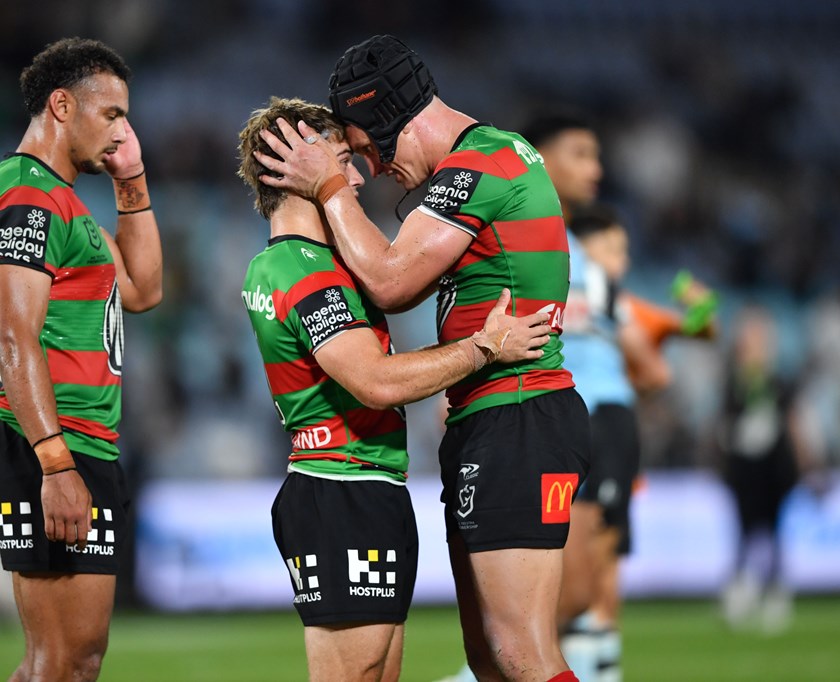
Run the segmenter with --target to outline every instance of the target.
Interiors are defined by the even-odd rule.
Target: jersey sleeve
[[[511,182],[504,172],[485,155],[474,151],[466,151],[453,153],[439,165],[429,183],[427,194],[419,206],[420,210],[469,233],[475,238],[481,228],[495,220],[511,200],[515,191]]]
[[[17,187],[4,194],[0,206],[0,263],[18,265],[38,270],[54,276],[57,268],[61,261],[61,255],[66,239],[68,227],[54,201],[45,193],[30,187]]]
[[[343,273],[338,271],[312,273],[289,290],[284,303],[288,313],[285,319],[292,329],[296,337],[313,353],[335,337],[347,330],[372,326],[354,281]]]

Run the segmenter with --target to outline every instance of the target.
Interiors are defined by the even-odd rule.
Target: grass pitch
[[[791,629],[773,637],[759,632],[731,632],[720,623],[714,603],[703,601],[628,602],[624,616],[624,678],[626,682],[779,681],[835,682],[840,679],[840,597],[799,599]],[[295,612],[175,615],[118,611],[112,625],[110,645],[101,676],[101,682],[299,682],[307,679],[301,626]],[[407,682],[430,682],[455,673],[463,663],[459,628],[454,607],[422,608],[413,608],[408,621],[402,681]],[[21,658],[23,642],[17,623],[0,624],[0,679],[6,679]]]

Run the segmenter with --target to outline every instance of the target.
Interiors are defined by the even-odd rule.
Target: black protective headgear
[[[395,154],[398,135],[405,125],[430,103],[438,89],[428,69],[416,53],[398,39],[390,35],[377,35],[357,45],[350,47],[338,61],[330,78],[330,101],[333,113],[345,123],[357,126],[366,132],[378,149],[381,161],[385,163],[392,161]]]

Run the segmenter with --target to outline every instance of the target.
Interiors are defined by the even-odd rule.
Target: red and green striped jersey
[[[374,478],[399,483],[405,482],[408,463],[405,419],[403,410],[376,410],[366,407],[322,369],[314,357],[318,349],[345,331],[367,326],[373,330],[386,353],[392,350],[385,315],[366,298],[333,248],[300,236],[282,236],[271,239],[267,248],[251,261],[244,280],[242,294],[263,360],[270,392],[285,428],[293,436],[289,470],[329,478],[351,480]]]
[[[121,415],[121,379],[123,348],[122,308],[111,252],[90,212],[76,195],[72,187],[41,161],[26,154],[15,154],[0,162],[0,265],[33,268],[52,278],[49,303],[40,339],[54,388],[59,420],[71,450],[107,460],[118,458],[117,430]],[[0,418],[21,433],[21,428],[11,410],[4,390],[0,388]]]
[[[499,405],[519,403],[550,391],[574,386],[571,375],[563,366],[562,343],[559,337],[569,286],[569,251],[560,203],[539,154],[521,136],[479,123],[468,128],[457,140],[451,152],[436,168],[419,209],[474,236],[470,247],[440,280],[438,299],[438,334],[441,344],[458,340],[481,328],[485,318],[504,286],[512,290],[512,315],[523,316],[539,311],[548,312],[554,332],[541,359],[509,365],[493,364],[453,386],[446,392],[451,406],[447,423],[452,424],[479,410]]]

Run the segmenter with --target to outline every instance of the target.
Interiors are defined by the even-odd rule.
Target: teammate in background
[[[123,351],[122,309],[139,313],[160,303],[162,292],[162,259],[158,229],[151,207],[139,142],[127,120],[129,70],[120,56],[99,41],[70,38],[48,45],[21,74],[22,93],[31,121],[16,152],[0,162],[0,375],[0,511],[5,532],[0,547],[4,568],[13,572],[15,595],[26,643],[24,658],[10,678],[11,682],[97,680],[107,645],[119,559],[126,539],[127,493],[117,449]],[[112,176],[118,213],[115,237],[101,228],[72,189],[79,173],[104,173]]]
[[[417,572],[417,531],[406,482],[408,461],[403,404],[428,397],[500,359],[505,362],[536,361],[544,354],[538,347],[549,340],[548,314],[538,312],[517,319],[503,314],[511,296],[508,291],[482,313],[483,329],[450,344],[393,355],[384,313],[372,305],[337,254],[319,204],[292,191],[270,187],[258,179],[266,170],[254,157],[275,156],[262,137],[267,129],[284,141],[275,121],[282,120],[289,131],[302,120],[311,134],[306,143],[323,145],[334,155],[348,194],[354,198],[363,181],[353,162],[343,126],[328,109],[296,99],[272,98],[267,108],[255,111],[240,135],[240,176],[256,195],[256,210],[271,223],[269,246],[252,260],[241,291],[266,369],[270,391],[293,444],[289,472],[272,509],[275,539],[292,577],[296,607],[303,621],[310,680],[398,680],[401,664],[404,626]]]
[[[338,250],[377,306],[393,311],[415,306],[438,288],[438,326],[440,343],[451,344],[469,335],[492,307],[500,286],[511,289],[514,315],[550,311],[553,331],[542,358],[505,367],[491,366],[451,388],[447,393],[451,407],[440,454],[448,541],[468,662],[482,680],[575,680],[559,650],[555,604],[559,594],[570,503],[590,464],[588,417],[568,371],[563,368],[562,344],[557,333],[568,290],[568,247],[559,202],[536,151],[519,135],[503,131],[450,108],[440,98],[429,70],[414,52],[393,36],[375,36],[345,51],[330,78],[330,99],[334,111],[346,122],[349,145],[366,159],[371,175],[387,174],[409,191],[429,181],[426,199],[406,219],[392,244],[366,216],[340,171],[339,161],[326,143],[305,144],[313,129],[278,123],[286,143],[264,133],[265,139],[283,161],[256,155],[271,173],[261,178],[267,185],[294,190],[317,201],[329,222]]]

